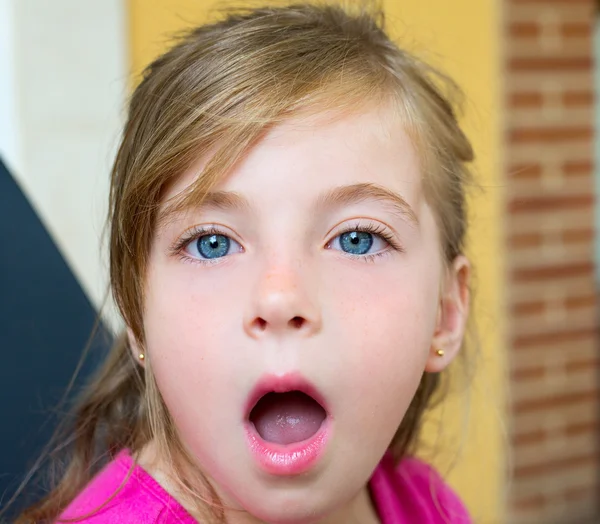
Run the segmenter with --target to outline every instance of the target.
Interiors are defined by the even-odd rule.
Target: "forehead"
[[[418,155],[399,117],[392,107],[384,106],[350,113],[324,112],[296,116],[270,128],[227,175],[222,178],[213,189],[217,191],[232,191],[245,196],[250,201],[256,200],[262,204],[269,200],[312,201],[336,187],[357,184],[374,184],[400,194],[408,201],[416,205],[420,199],[421,181]],[[167,192],[164,199],[168,202],[194,188],[212,155],[206,154],[176,180]]]

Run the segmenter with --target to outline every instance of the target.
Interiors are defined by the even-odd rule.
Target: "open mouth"
[[[281,445],[286,445],[304,441],[315,435],[319,430],[327,417],[327,413],[321,404],[310,395],[301,391],[294,390],[280,393],[272,391],[265,394],[259,399],[249,413],[249,420],[254,426],[258,434],[264,441]]]
[[[284,375],[265,375],[249,394],[244,411],[244,417],[246,440],[250,451],[260,468],[268,474],[279,476],[293,476],[303,474],[316,467],[325,453],[333,432],[333,420],[325,398],[318,389],[298,373],[288,373]]]

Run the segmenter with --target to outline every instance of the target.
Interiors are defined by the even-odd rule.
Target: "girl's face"
[[[202,205],[161,221],[153,244],[148,268],[144,324],[148,358],[161,393],[185,445],[227,506],[248,511],[230,515],[230,523],[263,520],[270,522],[352,522],[365,500],[365,485],[400,424],[424,371],[441,371],[459,349],[466,312],[466,261],[458,261],[450,271],[445,270],[440,255],[440,240],[434,217],[423,195],[417,155],[400,123],[380,108],[360,114],[295,118],[270,130]],[[206,160],[183,174],[167,195],[167,201],[193,183]],[[435,355],[435,346],[445,349],[444,357]]]

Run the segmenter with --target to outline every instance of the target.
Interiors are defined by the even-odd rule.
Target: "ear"
[[[425,371],[435,373],[439,372],[446,368],[458,353],[461,347],[465,333],[470,304],[470,294],[469,287],[471,275],[471,267],[467,258],[459,254],[447,271],[446,278],[439,305],[437,322],[429,357],[426,364]],[[437,354],[440,349],[443,355]]]
[[[132,330],[127,326],[127,337],[130,350],[132,353],[134,360],[138,362],[143,367],[145,358],[145,354],[143,350],[139,344]]]

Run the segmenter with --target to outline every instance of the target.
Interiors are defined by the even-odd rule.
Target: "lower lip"
[[[316,465],[323,453],[330,434],[330,427],[329,420],[325,419],[318,431],[310,438],[300,442],[287,445],[282,445],[269,442],[262,439],[251,422],[246,423],[246,434],[249,447],[263,470],[272,475],[285,476],[298,475],[304,473]]]

